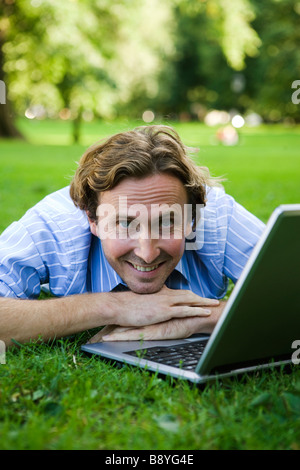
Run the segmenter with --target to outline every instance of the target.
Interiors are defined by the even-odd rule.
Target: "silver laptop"
[[[211,335],[195,335],[187,339],[159,341],[139,341],[105,342],[83,345],[81,350],[117,361],[145,368],[158,373],[186,379],[196,383],[204,383],[210,380],[283,364],[293,363],[293,343],[300,338],[300,204],[279,206],[272,214],[263,233],[232,292],[220,319]]]

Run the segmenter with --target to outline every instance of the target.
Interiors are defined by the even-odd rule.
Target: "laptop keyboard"
[[[168,347],[155,347],[126,352],[127,354],[147,360],[170,366],[171,366],[186,370],[195,370],[196,367],[208,341],[208,340],[197,341]]]

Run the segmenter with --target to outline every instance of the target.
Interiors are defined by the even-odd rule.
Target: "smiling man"
[[[106,326],[90,341],[139,339],[142,334],[145,339],[161,339],[186,337],[198,332],[211,333],[226,303],[220,300],[226,293],[229,278],[236,282],[262,232],[264,225],[229,196],[205,168],[197,167],[175,131],[167,126],[146,126],[116,135],[89,148],[82,157],[70,186],[48,196],[25,214],[21,220],[12,224],[0,237],[0,324],[1,338],[9,347],[12,338],[20,342],[41,337],[45,339],[69,335],[87,329]],[[54,298],[37,302],[41,286],[47,282]]]

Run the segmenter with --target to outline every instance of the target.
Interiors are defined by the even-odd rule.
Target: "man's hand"
[[[216,301],[214,306],[210,305],[211,314],[204,317],[197,316],[193,317],[177,318],[173,318],[167,321],[140,327],[122,327],[115,325],[109,325],[105,327],[93,337],[91,338],[90,343],[94,343],[104,341],[116,341],[147,340],[155,340],[178,339],[186,338],[196,333],[211,333],[220,317],[223,310],[226,304],[224,301],[220,302]],[[212,300],[210,299],[202,299],[205,300]]]
[[[178,290],[170,289],[164,286],[160,291],[152,294],[138,294],[130,291],[126,292],[109,293],[110,304],[107,309],[112,312],[110,320],[107,324],[116,324],[123,327],[139,327],[156,324],[177,318],[196,317],[208,317],[211,313],[210,307],[219,306],[219,300],[204,298],[188,290]]]
[[[27,342],[31,340],[47,340],[71,335],[83,331],[107,325],[116,325],[130,329],[139,328],[162,323],[177,319],[199,318],[208,319],[210,314],[205,310],[220,302],[209,299],[203,299],[190,291],[178,290],[172,290],[165,287],[156,293],[140,295],[130,291],[115,293],[108,292],[73,295],[55,299],[47,299],[42,301],[4,298],[0,296],[0,323],[1,339],[9,347],[14,345],[13,339],[21,343]]]

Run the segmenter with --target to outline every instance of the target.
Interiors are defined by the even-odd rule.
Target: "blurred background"
[[[118,118],[139,119],[146,123],[164,120],[183,122],[200,121],[210,126],[231,124],[235,128],[258,125],[262,123],[281,123],[292,126],[300,122],[300,93],[291,86],[300,76],[300,2],[291,0],[152,0],[1,0],[0,13],[0,77],[6,88],[6,104],[0,105],[0,136],[5,137],[16,136],[21,132],[15,121],[20,117],[32,120],[54,119],[71,122],[70,131],[75,142],[80,140],[81,122],[91,122],[96,119],[113,120]],[[217,138],[227,140],[221,131]],[[227,139],[235,139],[234,132]]]
[[[1,0],[0,7],[0,231],[23,215],[25,211],[49,193],[69,184],[81,155],[93,143],[112,134],[142,125],[161,123],[173,126],[187,146],[198,148],[197,163],[208,167],[214,176],[223,176],[225,190],[265,222],[276,206],[285,203],[300,203],[300,1],[286,0],[73,0]]]

